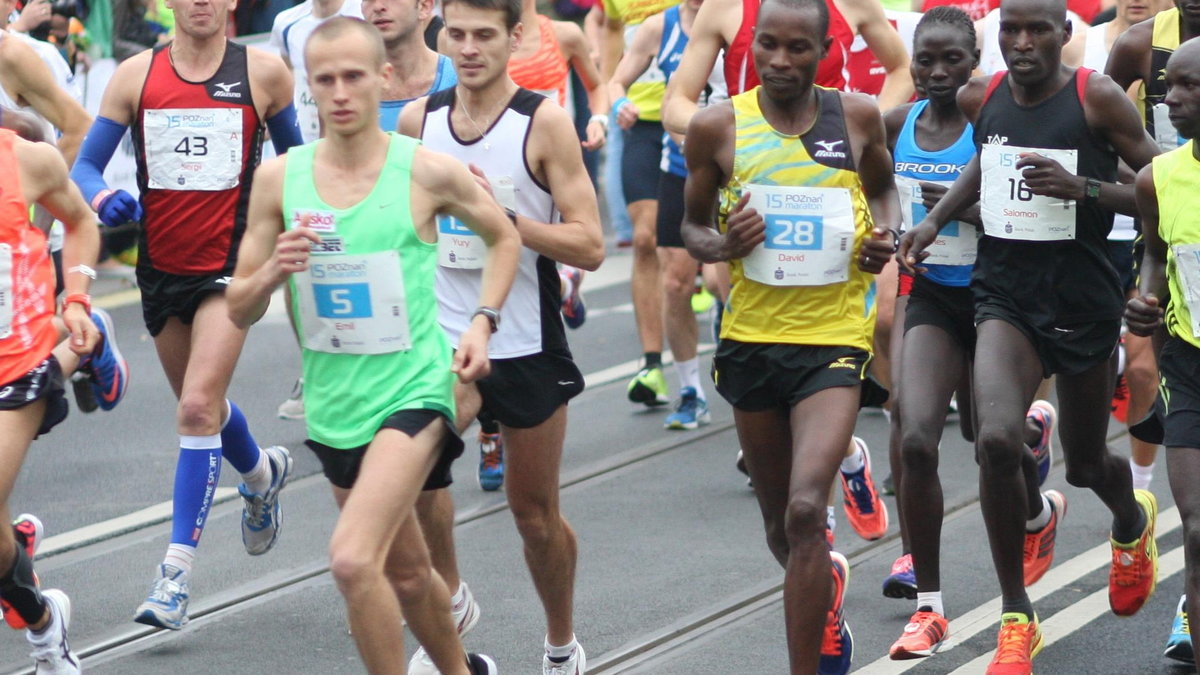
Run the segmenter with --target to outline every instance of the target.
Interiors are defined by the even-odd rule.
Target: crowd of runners
[[[849,565],[834,541],[835,492],[856,534],[878,540],[897,522],[903,546],[881,593],[915,603],[888,654],[895,660],[933,657],[952,635],[940,575],[943,504],[937,454],[949,410],[957,410],[979,467],[979,496],[1002,605],[991,675],[1030,674],[1043,639],[1028,588],[1050,569],[1069,495],[1045,488],[1057,436],[1068,484],[1091,490],[1111,512],[1109,604],[1117,616],[1136,615],[1156,588],[1156,499],[1148,489],[1160,445],[1184,528],[1187,593],[1163,624],[1168,658],[1195,663],[1187,617],[1200,598],[1200,318],[1200,216],[1200,146],[1200,2],[1117,0],[1106,10],[1087,0],[927,1],[891,18],[877,0],[603,0],[581,26],[545,17],[531,0],[309,0],[277,15],[269,52],[225,37],[233,0],[172,0],[175,37],[120,64],[93,120],[63,86],[53,58],[17,31],[0,30],[0,521],[0,606],[8,626],[25,631],[38,673],[80,673],[67,639],[72,604],[64,591],[41,587],[32,562],[45,532],[34,514],[10,515],[7,503],[28,449],[68,415],[67,380],[80,412],[117,407],[130,377],[110,315],[90,302],[102,227],[138,226],[137,282],[145,324],[175,398],[178,447],[170,541],[132,620],[172,631],[187,625],[191,574],[224,459],[241,475],[242,540],[249,555],[268,554],[282,532],[281,498],[299,449],[259,445],[228,391],[246,337],[274,297],[285,303],[302,366],[280,417],[301,420],[341,511],[330,544],[330,565],[363,666],[371,673],[497,673],[495,661],[462,648],[481,611],[457,564],[450,471],[476,421],[469,468],[485,491],[504,488],[545,621],[544,675],[583,675],[588,665],[574,610],[577,540],[558,503],[568,404],[585,386],[567,337],[587,319],[581,288],[607,255],[601,205],[585,155],[606,151],[601,194],[620,243],[632,247],[631,300],[643,358],[625,394],[635,406],[664,407],[663,428],[683,432],[710,423],[710,390],[731,404],[740,447],[728,451],[757,496],[768,549],[784,570],[784,624],[791,673],[847,674],[855,651],[845,596]],[[108,187],[103,174],[127,131],[136,149],[138,195]],[[883,407],[890,424],[890,447],[873,458],[854,426],[864,406]],[[711,380],[701,374],[697,309],[715,304]],[[1113,409],[1131,429],[1128,459],[1106,444]],[[674,398],[663,369],[668,346],[678,380]],[[405,625],[420,647],[403,663]],[[898,497],[890,519],[881,474]]]

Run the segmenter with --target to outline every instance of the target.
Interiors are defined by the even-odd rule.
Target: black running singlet
[[[1047,327],[1120,318],[1124,302],[1119,280],[1108,253],[1107,236],[1112,227],[1113,213],[1093,203],[1077,202],[1074,239],[1057,241],[1031,241],[982,235],[971,283],[977,304],[994,300],[1015,309],[1035,326]],[[1077,149],[1077,175],[1116,183],[1117,155],[1108,142],[1092,133],[1086,121],[1083,104],[1089,70],[1079,69],[1062,89],[1044,101],[1032,106],[1021,106],[1014,100],[1006,72],[997,73],[988,87],[975,129],[975,145],[981,153],[985,144],[1052,149]],[[1014,200],[1012,207],[1019,208],[1021,203]]]

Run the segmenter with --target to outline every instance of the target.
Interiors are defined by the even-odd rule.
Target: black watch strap
[[[500,312],[496,309],[491,307],[481,306],[475,310],[472,316],[472,320],[475,316],[482,315],[488,319],[492,333],[497,333],[500,323]]]
[[[1084,201],[1087,203],[1094,203],[1100,198],[1101,183],[1098,179],[1092,178],[1086,178]]]

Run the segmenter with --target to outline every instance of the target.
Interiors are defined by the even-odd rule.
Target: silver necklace
[[[490,144],[487,139],[487,134],[474,119],[469,112],[465,101],[460,99],[462,112],[478,133],[480,138],[483,142],[483,147],[485,151],[490,151]],[[488,120],[485,116],[484,120],[485,124]]]

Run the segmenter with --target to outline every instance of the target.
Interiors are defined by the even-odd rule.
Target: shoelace
[[[835,612],[830,611],[827,616],[823,637],[821,651],[821,655],[832,656],[837,656],[842,654],[843,647],[841,627],[842,629],[842,623]]]
[[[150,594],[149,599],[164,605],[171,605],[175,603],[179,594],[183,591],[182,585],[172,579],[161,578],[154,586]]]
[[[855,503],[857,510],[866,514],[873,514],[875,510],[871,491],[866,483],[865,468],[851,476],[846,480],[851,496]]]
[[[1030,628],[1032,624],[1023,624],[1011,623],[1001,627],[998,641],[997,652],[994,663],[1019,663],[1029,660],[1029,644],[1033,634]]]
[[[1023,546],[1023,558],[1026,560],[1032,560],[1036,557],[1039,546],[1040,538],[1037,533],[1026,533]]]
[[[1112,574],[1114,582],[1119,586],[1131,586],[1140,582],[1142,565],[1139,538],[1139,545],[1129,549],[1113,549],[1114,568]],[[1132,561],[1128,566],[1121,561],[1122,555],[1129,555]]]
[[[265,527],[269,524],[269,513],[266,507],[266,499],[261,495],[256,494],[250,497],[244,497],[245,506],[247,513],[246,520],[250,529],[259,530]]]
[[[906,555],[896,560],[893,564],[891,571],[893,575],[906,573],[911,571],[913,567],[911,556]]]
[[[489,437],[485,438],[481,438],[481,444],[484,448],[481,460],[485,469],[494,470],[499,469],[502,461],[502,450],[498,438]]]

